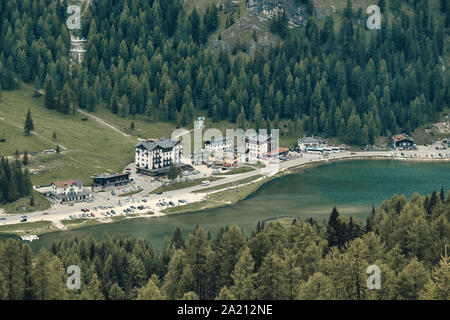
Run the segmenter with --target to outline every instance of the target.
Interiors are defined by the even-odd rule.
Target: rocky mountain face
[[[247,10],[249,14],[260,16],[262,20],[268,22],[272,17],[274,15],[284,10],[288,17],[290,27],[296,27],[305,25],[309,15],[305,6],[299,4],[294,0],[249,0],[247,3]]]
[[[279,39],[268,30],[270,19],[279,12],[285,11],[287,15],[290,28],[300,27],[305,26],[312,14],[316,16],[319,20],[332,12],[332,7],[328,4],[323,6],[317,1],[313,1],[313,11],[309,12],[308,6],[300,3],[296,0],[219,0],[218,5],[226,12],[233,13],[235,22],[233,25],[221,31],[221,39],[212,40],[212,47],[215,49],[230,49],[237,41],[244,42],[250,54],[257,48],[268,48],[271,44],[275,44]],[[257,33],[257,42],[252,38],[253,32]]]

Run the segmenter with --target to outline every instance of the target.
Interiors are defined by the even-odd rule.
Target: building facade
[[[157,140],[150,139],[145,141],[142,141],[135,145],[135,156],[136,172],[153,176],[166,175],[171,164],[177,165],[181,165],[182,153],[182,149],[183,147],[181,142],[176,140],[172,140],[164,137]]]
[[[93,196],[89,190],[83,188],[83,184],[81,180],[77,179],[78,180],[74,180],[58,181],[54,182],[50,185],[51,189],[50,193],[50,197],[62,203],[77,202],[86,200],[91,198]]]
[[[301,151],[307,151],[308,148],[313,148],[318,147],[322,145],[324,145],[324,141],[321,138],[312,136],[313,137],[304,137],[298,140],[298,149]]]
[[[246,137],[246,147],[248,154],[248,158],[250,161],[258,159],[262,159],[267,158],[268,153],[271,151],[271,137],[267,135],[263,134],[253,134]]]
[[[111,174],[105,174],[98,176],[92,177],[93,181],[92,188],[93,191],[97,191],[108,190],[128,185],[131,181],[129,175],[130,177],[130,173],[126,172],[127,173]]]
[[[414,149],[415,146],[413,138],[405,134],[397,134],[399,135],[394,135],[392,138],[392,144],[394,148],[398,148],[402,150],[405,150]]]
[[[226,151],[230,152],[231,146],[231,139],[228,137],[222,137],[224,138],[209,140],[205,142],[205,154],[210,158],[214,158],[215,160],[219,160],[223,159],[226,155]]]

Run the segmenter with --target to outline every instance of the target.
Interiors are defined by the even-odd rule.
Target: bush
[[[6,142],[6,139],[4,138],[0,138],[0,143],[2,143]]]

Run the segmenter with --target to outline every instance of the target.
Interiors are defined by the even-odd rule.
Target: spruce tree
[[[32,112],[28,109],[24,126],[24,132],[26,136],[30,136],[31,132],[31,131],[35,130],[33,121],[31,113]]]

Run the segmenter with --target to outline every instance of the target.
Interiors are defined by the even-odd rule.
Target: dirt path
[[[35,132],[31,132],[31,134],[36,136],[47,142],[51,144],[54,144],[55,142],[48,139]],[[18,128],[22,129],[24,128],[16,123],[15,123],[10,120],[8,120],[9,122]],[[64,150],[69,150],[66,147],[60,144],[58,145]],[[5,121],[6,121],[6,119],[2,117],[0,117],[0,120]],[[9,104],[4,103],[5,105],[10,106]]]
[[[128,139],[131,137],[129,134],[127,134],[114,126],[108,123],[102,119],[92,114],[80,109],[77,109],[78,112],[92,118],[93,119],[99,123],[110,128],[111,129],[117,132],[118,132]]]

